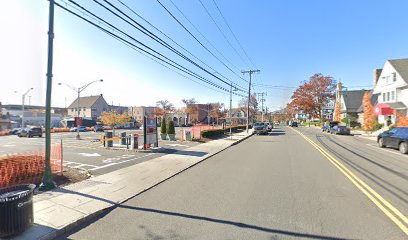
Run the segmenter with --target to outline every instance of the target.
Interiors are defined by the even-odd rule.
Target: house
[[[247,116],[245,111],[240,108],[232,108],[231,111],[231,120],[233,125],[239,125],[246,124],[247,120]],[[227,120],[228,122],[229,117],[228,113],[226,118]]]
[[[374,108],[375,112],[378,116],[378,122],[389,125],[390,123],[394,124],[396,121],[397,113],[407,116],[408,114],[407,110],[408,102],[408,59],[396,59],[394,60],[387,60],[382,69],[375,69],[373,79],[374,89],[373,93],[378,95],[378,102]]]
[[[139,125],[143,124],[143,121],[144,117],[153,117],[155,116],[154,109],[155,111],[155,107],[138,106],[128,107],[128,115],[132,117],[135,121],[139,123]]]
[[[79,117],[96,120],[100,117],[102,112],[106,111],[110,111],[110,107],[103,97],[103,95],[101,94],[96,96],[92,96],[80,97],[79,100],[79,109],[77,109],[78,107],[78,98],[68,106],[68,116],[75,117],[78,115],[78,110],[79,112]]]
[[[361,125],[363,121],[363,114],[364,110],[363,99],[365,93],[370,91],[371,97],[371,102],[373,106],[377,103],[377,94],[374,94],[372,90],[360,89],[362,90],[348,90],[347,88],[343,88],[341,81],[337,85],[336,97],[336,101],[340,102],[340,118],[343,119],[348,116],[351,126]]]
[[[335,100],[333,99],[328,99],[324,105],[323,104],[322,111],[322,118],[325,119],[332,119],[333,117],[335,105]]]

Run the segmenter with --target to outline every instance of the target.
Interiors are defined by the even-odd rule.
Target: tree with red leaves
[[[305,113],[309,115],[309,118],[314,117],[318,117],[322,120],[322,108],[329,100],[334,98],[335,94],[336,82],[331,76],[325,76],[320,73],[317,73],[310,77],[308,81],[304,81],[294,92],[291,97],[291,101],[288,105],[289,109],[294,112],[298,112],[302,110]]]
[[[371,102],[371,95],[369,91],[367,91],[364,93],[363,100],[363,129],[366,131],[372,131],[374,127],[375,123],[375,119],[374,110],[373,106]]]

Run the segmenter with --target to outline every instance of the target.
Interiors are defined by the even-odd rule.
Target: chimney
[[[382,72],[382,69],[375,69],[373,75],[373,89],[376,87],[378,80]]]

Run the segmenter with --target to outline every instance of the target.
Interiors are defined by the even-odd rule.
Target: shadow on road
[[[155,209],[138,207],[131,206],[125,205],[120,205],[117,207],[122,208],[129,209],[137,211],[153,213],[160,214],[177,217],[186,218],[203,221],[206,221],[214,223],[225,224],[235,226],[241,228],[243,228],[255,230],[269,233],[285,235],[295,237],[301,238],[316,239],[329,239],[334,240],[347,239],[345,238],[334,237],[328,236],[319,235],[304,233],[294,232],[290,231],[275,229],[268,228],[249,224],[238,222],[232,221],[213,218],[201,216],[172,212]]]
[[[183,155],[192,156],[201,157],[209,153],[205,152],[195,151],[189,151],[173,149],[166,149],[165,152],[166,154],[170,154]]]

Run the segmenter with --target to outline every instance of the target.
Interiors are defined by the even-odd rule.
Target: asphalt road
[[[88,171],[93,175],[101,175],[112,171],[156,158],[164,154],[188,148],[199,143],[194,142],[183,142],[163,141],[159,140],[159,146],[168,149],[162,153],[149,153],[115,150],[108,150],[104,148],[102,143],[94,141],[101,138],[101,132],[96,133],[92,132],[81,132],[81,140],[75,140],[76,133],[51,133],[52,144],[63,142],[63,153],[64,159],[63,163],[64,167],[75,168]],[[4,136],[0,137],[0,157],[3,155],[37,151],[44,151],[45,137],[40,138],[36,137],[32,138],[20,138],[14,135],[12,136]],[[142,145],[143,139],[141,136],[138,143]],[[141,134],[141,131],[134,131]],[[119,132],[122,130],[116,130]]]
[[[93,221],[75,229],[61,238],[79,239],[277,239],[407,239],[407,235],[320,152],[296,132],[287,127],[273,131],[269,136],[254,136],[243,142],[230,148],[144,193],[126,202]],[[356,137],[336,136],[321,136],[318,130],[299,128],[299,130],[321,145],[327,144],[340,161],[349,162],[347,166],[397,208],[406,214],[408,159],[403,155],[399,155],[371,146],[374,142]],[[358,156],[353,151],[363,156]]]

